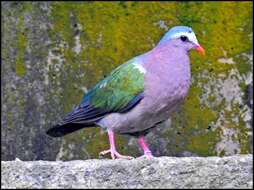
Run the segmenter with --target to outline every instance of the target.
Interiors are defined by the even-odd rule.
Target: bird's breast
[[[191,76],[190,71],[190,67],[188,63],[179,62],[174,63],[170,63],[161,63],[161,65],[158,64],[157,67],[151,68],[148,71],[145,76],[145,95],[152,103],[153,109],[160,111],[160,110],[165,111],[176,105],[182,101],[187,94],[189,89]]]

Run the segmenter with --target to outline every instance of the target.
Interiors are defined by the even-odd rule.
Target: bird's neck
[[[189,51],[183,48],[170,43],[163,43],[165,44],[158,45],[149,52],[144,55],[144,58],[149,65],[153,65],[155,67],[165,67],[165,69],[167,68],[172,69],[172,67],[180,67],[184,68],[189,67]]]
[[[189,56],[188,51],[182,48],[176,47],[172,45],[168,44],[163,44],[163,45],[156,47],[146,54],[144,56],[144,66],[147,71],[153,75],[158,76],[166,80],[172,76],[181,76],[185,79],[183,80],[189,81],[190,79],[190,71]]]

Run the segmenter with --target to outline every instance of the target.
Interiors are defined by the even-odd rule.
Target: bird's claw
[[[108,149],[110,150],[105,150],[99,153],[99,155],[105,156],[103,155],[110,153],[111,153],[111,157],[113,160],[117,158],[121,158],[131,160],[129,159],[134,159],[134,157],[130,156],[122,155],[115,150],[114,150]]]

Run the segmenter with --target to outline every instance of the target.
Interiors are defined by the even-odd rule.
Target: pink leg
[[[142,149],[143,149],[144,153],[144,155],[140,157],[152,158],[153,156],[151,152],[146,144],[144,140],[144,136],[140,136],[142,137],[139,137],[138,142]]]
[[[115,142],[114,134],[113,131],[109,130],[108,129],[108,133],[110,145],[110,149],[108,150],[107,150],[100,152],[100,155],[104,155],[108,153],[112,153],[111,154],[112,159],[119,158],[131,159],[134,157],[129,156],[125,156],[120,154],[116,151]]]

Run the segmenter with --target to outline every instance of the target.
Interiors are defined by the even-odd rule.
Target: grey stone
[[[139,158],[131,160],[127,160],[119,159],[115,160],[101,159],[66,161],[22,161],[18,159],[14,161],[1,161],[1,188],[252,188],[253,172],[253,156],[249,154],[247,155],[239,155],[224,157],[156,157],[149,160],[144,158]]]

